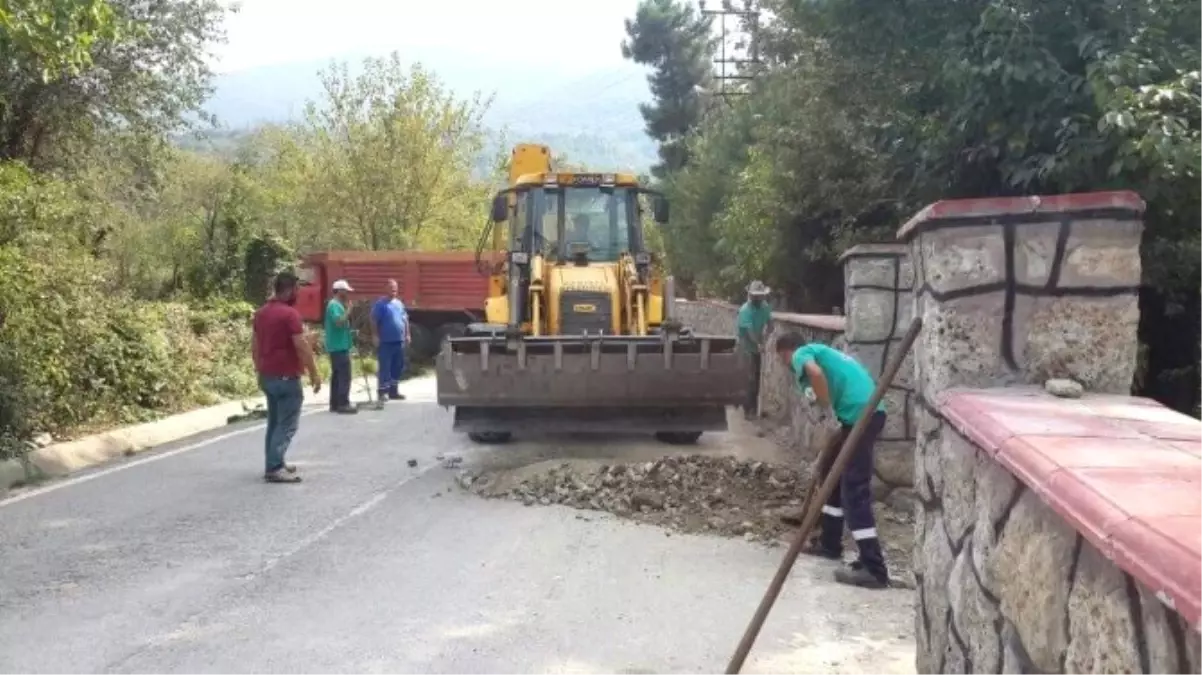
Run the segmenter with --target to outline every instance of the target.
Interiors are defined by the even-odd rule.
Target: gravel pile
[[[563,462],[517,480],[506,480],[503,475],[460,473],[460,485],[483,497],[509,499],[529,506],[558,504],[580,509],[602,511],[684,533],[709,533],[777,545],[791,540],[799,520],[801,501],[808,477],[800,471],[756,461],[742,461],[732,457],[670,455],[651,462],[606,465]],[[910,516],[877,504],[878,526],[884,535],[891,566],[898,573],[908,566],[913,536]],[[847,551],[855,550],[849,537]]]

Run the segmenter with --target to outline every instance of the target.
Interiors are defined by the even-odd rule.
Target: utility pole
[[[737,83],[753,80],[755,76],[754,67],[760,63],[758,48],[759,11],[752,9],[752,2],[746,2],[743,10],[733,9],[730,0],[721,0],[721,9],[706,9],[706,0],[698,0],[702,16],[719,16],[720,46],[720,56],[712,61],[718,65],[717,79],[719,83],[717,95],[729,104],[729,97],[745,95],[747,91]],[[727,17],[734,17],[742,21],[745,29],[749,33],[745,58],[739,58],[733,49],[728,53],[728,34]],[[754,66],[749,71],[743,68],[748,65]]]

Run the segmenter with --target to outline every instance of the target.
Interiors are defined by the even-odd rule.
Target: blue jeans
[[[297,430],[304,397],[303,387],[299,377],[285,378],[260,375],[259,379],[260,387],[267,399],[267,419],[265,449],[265,471],[271,473],[283,469],[285,465],[285,457],[291,441]]]
[[[405,351],[403,342],[381,342],[377,349],[377,367],[378,390],[381,396],[390,395],[394,396],[398,394],[398,385],[405,369]]]

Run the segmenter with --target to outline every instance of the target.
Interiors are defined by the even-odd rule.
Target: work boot
[[[406,398],[404,395],[397,392],[389,392],[387,397],[391,400],[405,400]]]
[[[889,579],[886,571],[872,572],[862,561],[856,560],[846,567],[835,571],[834,577],[837,583],[871,589],[884,589],[889,587]]]
[[[347,405],[345,406],[340,406],[331,410],[337,414],[349,415],[353,415],[359,413],[358,408],[353,406]]]
[[[806,543],[800,551],[804,554],[816,557],[824,558],[830,560],[842,560],[842,552],[840,548],[831,548],[823,544],[820,539],[816,538]]]
[[[878,537],[872,536],[856,540],[859,551],[858,559],[845,570],[837,571],[835,577],[837,582],[868,588],[885,588],[889,586],[889,576]]]

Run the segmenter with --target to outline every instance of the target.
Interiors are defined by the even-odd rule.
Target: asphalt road
[[[304,417],[290,456],[306,477],[301,485],[268,485],[261,482],[262,424],[230,427],[0,501],[0,672],[721,672],[782,556],[782,550],[716,537],[675,535],[601,514],[483,499],[459,491],[452,472],[435,461],[440,452],[462,453],[468,463],[495,460],[498,453],[530,454],[538,440],[519,447],[475,447],[449,429],[451,416],[435,405],[429,380],[406,383],[413,400],[348,419],[318,410]],[[829,581],[830,563],[803,561],[795,571],[745,669],[749,672],[913,672],[912,596],[906,592],[840,588]],[[598,440],[604,454],[621,454],[624,443],[648,453],[645,441]],[[709,451],[731,446],[719,436]]]

